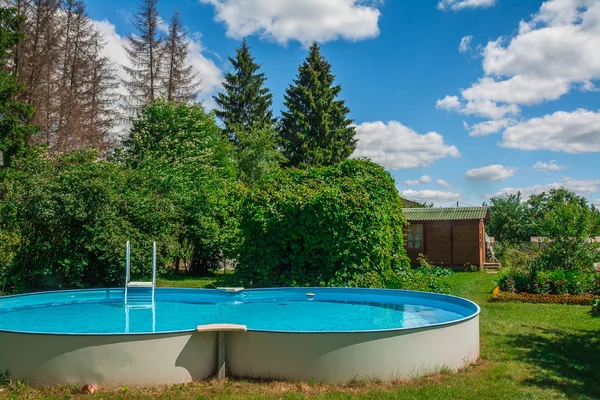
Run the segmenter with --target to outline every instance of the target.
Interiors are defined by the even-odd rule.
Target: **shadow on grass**
[[[600,398],[600,325],[598,330],[582,330],[571,332],[567,332],[548,329],[539,329],[534,333],[509,336],[508,344],[522,350],[521,360],[533,365],[533,377],[525,382],[539,387],[558,390],[570,399],[591,398],[596,399]]]

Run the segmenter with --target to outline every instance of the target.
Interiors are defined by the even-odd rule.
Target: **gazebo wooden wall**
[[[420,209],[407,213],[409,223],[414,227],[421,226],[422,236],[422,246],[417,247],[414,239],[411,244],[405,240],[405,247],[413,265],[418,265],[417,257],[421,254],[425,255],[429,262],[435,265],[454,266],[462,266],[468,264],[482,267],[486,260],[485,224],[488,209],[482,210],[478,213],[472,213],[461,217],[469,219],[462,219],[456,212],[457,208],[453,208],[446,213],[439,209]],[[481,218],[472,218],[476,216],[481,216]],[[429,218],[427,219],[414,219],[416,218]]]

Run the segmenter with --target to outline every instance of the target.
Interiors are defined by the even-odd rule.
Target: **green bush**
[[[0,238],[5,239],[0,246],[0,285],[8,284],[12,291],[21,291],[122,285],[124,277],[124,249],[127,239],[132,243],[132,273],[135,278],[150,274],[152,240],[158,243],[158,266],[163,272],[180,258],[191,259],[193,273],[217,267],[224,258],[237,256],[239,237],[238,220],[242,191],[235,179],[235,172],[228,148],[212,115],[205,112],[199,106],[159,101],[146,107],[133,122],[132,135],[126,148],[113,160],[101,160],[97,151],[85,150],[50,156],[41,148],[31,147],[28,152],[14,158],[10,168],[0,169]]]
[[[600,298],[595,298],[591,301],[592,311],[592,315],[596,316],[600,316]]]
[[[405,269],[397,272],[393,271],[387,272],[385,277],[386,284],[386,288],[393,289],[412,290],[441,293],[449,293],[449,287],[437,276],[426,273],[420,270],[415,270]]]
[[[132,241],[132,269],[134,274],[149,272],[152,239],[160,242],[159,265],[172,258],[176,243],[173,238],[173,228],[178,225],[178,216],[171,201],[158,193],[148,194],[148,188],[136,185],[136,180],[128,169],[118,164],[98,160],[97,151],[78,151],[52,158],[40,153],[27,159],[14,159],[19,168],[8,172],[7,183],[11,188],[2,202],[4,208],[13,209],[11,227],[19,232],[21,243],[4,278],[18,291],[105,286],[120,284],[124,278],[124,247],[127,240]]]
[[[502,273],[499,277],[498,281],[498,285],[502,291],[513,293],[517,293],[524,292],[532,293],[533,284],[533,280],[530,273],[523,269],[516,268],[512,268]]]
[[[498,284],[501,290],[513,293],[562,294],[580,295],[585,293],[600,294],[600,275],[593,273],[587,273],[575,271],[566,271],[561,269],[549,270],[539,269],[534,263],[527,268],[512,268],[502,273],[499,277]]]
[[[371,162],[362,160],[348,160],[330,167],[312,168],[304,170],[288,169],[273,174],[254,187],[247,195],[242,209],[241,228],[243,237],[236,277],[245,286],[335,286],[380,287],[387,286],[386,278],[391,273],[409,270],[409,261],[403,246],[403,228],[405,223],[401,211],[402,205],[392,177],[381,167]]]
[[[454,273],[452,269],[446,268],[438,267],[429,263],[426,258],[423,254],[419,254],[418,259],[417,259],[419,263],[419,267],[415,269],[415,272],[436,277],[446,277],[450,276]]]

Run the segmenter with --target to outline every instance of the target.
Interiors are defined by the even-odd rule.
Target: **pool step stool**
[[[130,270],[130,242],[128,241],[126,245],[126,272],[124,292],[124,305],[126,317],[126,333],[129,333],[130,317],[130,309],[149,309],[152,311],[153,331],[155,331],[156,322],[155,307],[156,270],[156,242],[153,242],[152,265],[152,282],[142,281],[131,281]]]

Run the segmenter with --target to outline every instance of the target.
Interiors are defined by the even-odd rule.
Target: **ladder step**
[[[153,283],[154,282],[128,282],[127,285],[128,288],[151,288],[154,286]]]

